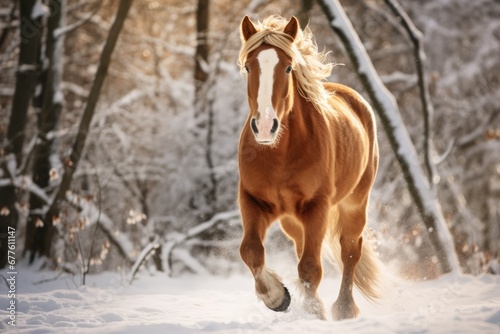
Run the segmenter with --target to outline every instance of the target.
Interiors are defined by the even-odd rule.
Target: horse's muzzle
[[[254,134],[257,142],[261,144],[265,144],[269,145],[274,143],[280,124],[278,118],[274,117],[274,118],[262,117],[258,120],[252,117],[250,124],[252,131]]]

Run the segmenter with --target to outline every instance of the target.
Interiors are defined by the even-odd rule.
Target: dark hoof
[[[288,290],[285,286],[283,286],[284,290],[284,297],[282,303],[278,306],[274,308],[269,308],[272,310],[278,312],[283,312],[287,310],[291,302],[291,298],[290,294]]]

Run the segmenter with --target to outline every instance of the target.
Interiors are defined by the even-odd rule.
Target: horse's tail
[[[354,283],[361,293],[370,301],[374,302],[382,296],[382,287],[383,275],[382,270],[383,266],[376,251],[374,250],[370,240],[364,236],[362,246],[362,252],[360,260],[355,269]],[[338,233],[327,235],[327,244],[326,251],[329,258],[335,262],[342,271],[343,265],[341,258],[341,247]]]

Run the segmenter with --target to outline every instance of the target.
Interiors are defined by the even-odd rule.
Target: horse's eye
[[[244,68],[247,73],[251,72],[250,71],[248,66],[246,65],[245,64]]]
[[[286,69],[286,72],[287,74],[291,72],[292,70],[292,66],[288,66]]]

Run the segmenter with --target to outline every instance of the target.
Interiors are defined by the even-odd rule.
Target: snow
[[[32,9],[31,15],[31,19],[34,20],[38,19],[39,17],[43,17],[48,16],[49,12],[49,10],[47,6],[42,3],[42,0],[37,0]]]
[[[36,65],[28,64],[20,64],[19,69],[18,67],[18,72],[24,72],[35,71],[37,70],[37,66]]]
[[[77,286],[79,278],[47,271],[39,271],[20,262],[17,267],[16,296],[16,333],[59,333],[71,331],[75,333],[173,333],[178,334],[207,332],[219,334],[226,333],[468,333],[498,333],[500,329],[500,276],[491,275],[473,276],[446,275],[436,280],[416,282],[396,280],[390,285],[390,293],[376,305],[368,303],[358,294],[354,294],[361,312],[357,319],[336,322],[332,320],[322,321],[314,319],[303,311],[297,298],[298,290],[294,286],[295,279],[292,265],[284,279],[292,295],[291,309],[285,313],[277,313],[269,310],[257,299],[253,290],[253,280],[250,274],[236,274],[227,278],[204,275],[170,278],[161,273],[148,274],[141,271],[133,284],[128,286],[126,275],[115,273],[105,273],[87,276],[88,285],[83,287]],[[320,293],[326,305],[331,305],[335,299],[340,283],[340,277],[326,277],[320,287]],[[0,295],[0,329],[8,329],[8,297],[4,283]]]

